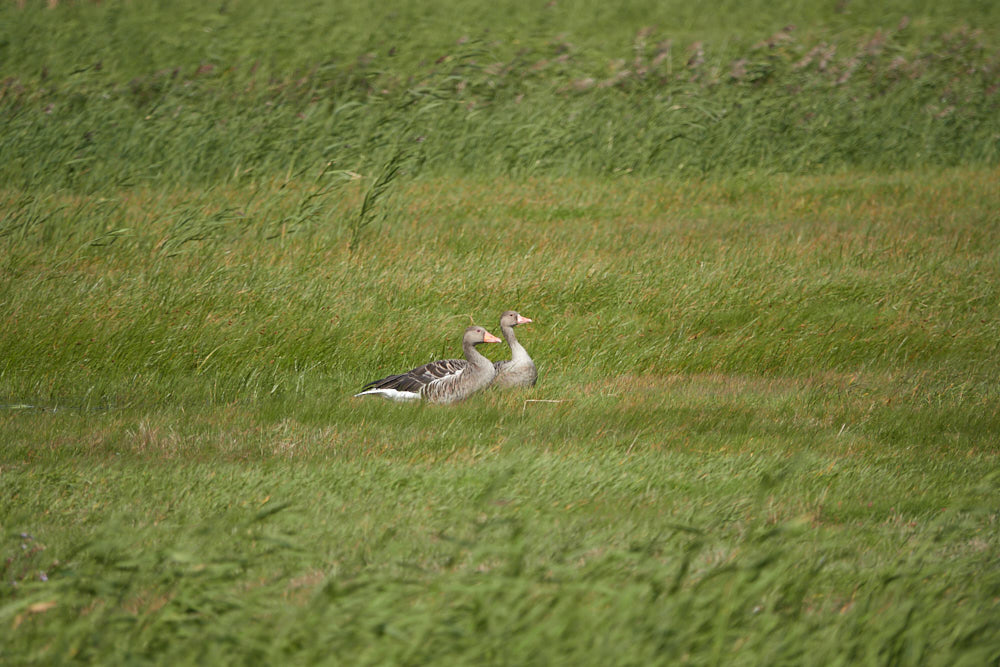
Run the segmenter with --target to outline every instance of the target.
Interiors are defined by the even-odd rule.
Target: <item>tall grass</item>
[[[626,7],[610,35],[597,26],[605,10],[534,8],[522,22],[491,21],[488,13],[470,25],[442,26],[439,11],[459,12],[462,5],[407,11],[290,5],[277,12],[267,5],[218,8],[180,4],[162,10],[116,3],[19,10],[9,3],[4,7],[3,159],[0,176],[5,182],[98,191],[105,187],[256,181],[292,174],[308,176],[329,166],[363,174],[400,140],[421,144],[421,167],[434,173],[727,175],[747,169],[790,172],[997,164],[999,140],[995,133],[998,19],[988,8],[967,7],[962,21],[941,16],[933,8],[912,6],[876,14],[850,8],[850,20],[832,8],[804,17],[801,27],[774,7],[746,6],[758,19],[692,34],[699,21],[679,4]]]
[[[919,176],[891,176],[859,182],[843,177],[797,180],[753,178],[703,184],[651,181],[481,184],[453,180],[404,184],[390,217],[352,260],[350,250],[366,185],[358,180],[333,189],[282,182],[266,188],[166,195],[129,190],[112,199],[10,194],[4,282],[7,380],[17,401],[55,405],[94,399],[115,404],[157,402],[172,393],[216,401],[267,394],[300,396],[334,378],[344,392],[404,351],[424,348],[426,356],[455,354],[454,333],[469,316],[488,325],[504,307],[517,306],[547,322],[532,340],[544,357],[561,359],[554,372],[606,374],[747,373],[806,378],[819,370],[847,377],[861,372],[890,376],[902,369],[919,369],[947,384],[960,380],[988,388],[993,370],[982,362],[996,353],[996,228],[990,222],[994,173],[954,172],[935,180]]]

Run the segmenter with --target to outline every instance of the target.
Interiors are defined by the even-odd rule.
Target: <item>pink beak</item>
[[[500,338],[488,332],[486,332],[484,336],[484,343],[497,343],[502,342]]]
[[[518,315],[516,324],[521,325],[519,324],[531,323],[532,321],[531,319],[520,315]]]

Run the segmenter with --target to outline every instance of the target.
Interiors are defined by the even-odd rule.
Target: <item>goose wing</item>
[[[392,375],[369,383],[363,388],[362,392],[374,389],[391,389],[404,392],[419,392],[422,387],[433,382],[447,377],[459,375],[467,367],[468,363],[465,359],[448,359],[431,362],[402,374]]]

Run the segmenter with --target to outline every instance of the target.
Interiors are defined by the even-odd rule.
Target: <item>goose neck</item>
[[[479,368],[492,367],[492,362],[479,352],[476,348],[476,344],[469,341],[463,341],[463,349],[465,357],[472,367]]]

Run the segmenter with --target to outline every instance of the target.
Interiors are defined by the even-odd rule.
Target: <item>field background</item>
[[[0,15],[0,662],[136,664],[996,664],[1000,657],[1000,383],[1000,5],[990,2],[646,2],[415,2],[396,9],[335,2],[134,2],[3,2]],[[483,393],[458,406],[399,405],[350,397],[366,381],[460,352],[458,338],[470,319],[491,329],[509,307],[535,320],[517,331],[540,368],[534,390]]]

